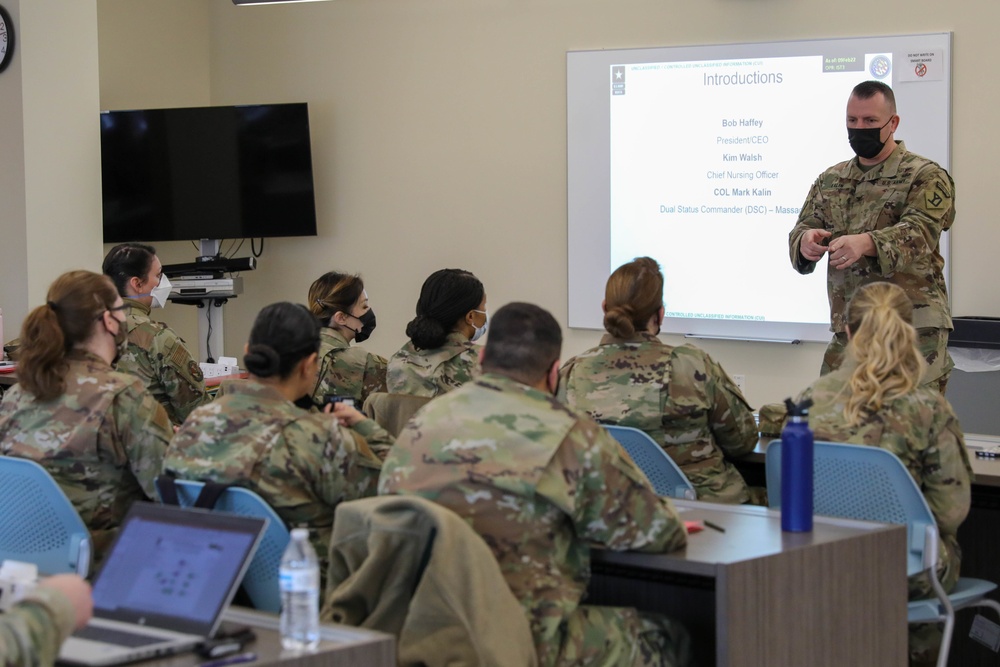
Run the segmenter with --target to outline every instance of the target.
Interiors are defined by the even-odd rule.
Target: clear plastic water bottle
[[[318,560],[315,552],[309,541],[309,531],[303,527],[291,530],[291,538],[281,561],[279,575],[282,604],[280,620],[280,630],[282,645],[285,649],[300,651],[316,649],[319,642],[319,591],[320,581]]]

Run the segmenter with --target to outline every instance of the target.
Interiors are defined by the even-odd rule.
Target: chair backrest
[[[677,465],[657,442],[644,432],[636,428],[610,425],[604,425],[608,432],[621,444],[633,461],[645,474],[658,494],[675,498],[696,499],[696,492],[693,485]]]
[[[219,497],[213,509],[217,511],[234,513],[240,515],[267,518],[268,524],[258,549],[243,579],[242,586],[256,609],[276,613],[280,612],[281,602],[279,587],[279,570],[281,559],[290,539],[290,534],[284,522],[271,506],[258,495],[250,490],[234,486],[226,489]],[[202,482],[177,479],[175,483],[179,505],[183,507],[192,507],[204,486]]]
[[[921,491],[905,466],[893,453],[876,447],[816,441],[814,453],[814,513],[821,515],[906,525],[908,534],[908,575],[913,575],[925,570],[924,558],[928,528],[936,529],[935,519]],[[765,455],[768,492],[770,507],[780,508],[781,488],[781,440],[770,442]]]
[[[362,409],[366,416],[374,420],[395,438],[415,412],[430,400],[430,397],[418,396],[380,392],[374,392],[368,396]]]
[[[28,459],[0,456],[0,555],[0,561],[10,559],[36,564],[41,574],[76,573],[82,576],[88,576],[91,558],[91,538],[88,530],[71,502],[56,482],[42,466]]]

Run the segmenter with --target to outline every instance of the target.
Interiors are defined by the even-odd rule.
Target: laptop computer
[[[117,665],[191,649],[214,634],[255,552],[267,522],[262,518],[136,502],[129,511],[94,583],[94,619],[63,642],[58,659],[60,663],[93,666]]]

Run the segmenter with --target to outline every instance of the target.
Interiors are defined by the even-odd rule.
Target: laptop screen
[[[211,635],[222,612],[233,596],[251,559],[266,523],[265,519],[137,502],[133,504],[95,581],[93,590],[96,616],[205,636]]]

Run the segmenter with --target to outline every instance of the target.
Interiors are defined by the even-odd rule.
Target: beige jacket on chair
[[[393,633],[398,639],[398,664],[404,667],[437,666],[530,667],[538,664],[526,614],[511,592],[488,545],[460,518],[445,507],[415,496],[383,496],[342,503],[337,507],[331,544],[328,583],[321,619]]]

